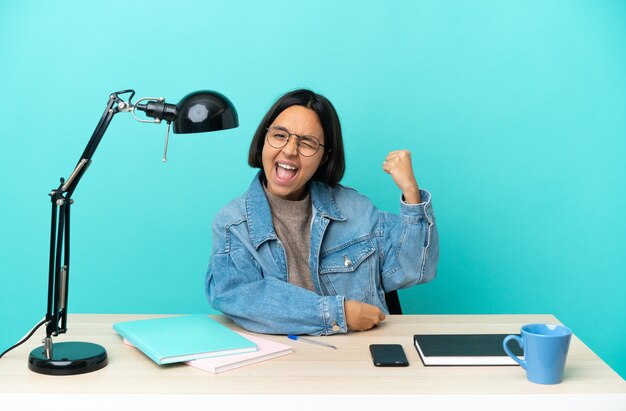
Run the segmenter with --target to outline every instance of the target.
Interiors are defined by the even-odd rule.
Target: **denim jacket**
[[[378,306],[383,312],[388,313],[383,293],[430,281],[434,278],[439,255],[439,240],[429,192],[421,190],[422,204],[412,205],[401,202],[399,215],[377,210],[370,200],[356,191],[340,185],[334,188],[317,181],[309,181],[312,211],[309,265],[315,292],[288,283],[287,260],[283,246],[274,229],[269,204],[261,184],[263,173],[259,172],[246,193],[228,204],[218,213],[213,222],[213,240],[210,263],[206,277],[206,294],[211,305],[231,318],[237,324],[250,331],[272,334],[301,334],[322,335],[347,332],[344,304],[345,299],[355,300]]]

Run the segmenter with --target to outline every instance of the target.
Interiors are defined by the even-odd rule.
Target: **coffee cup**
[[[508,335],[503,341],[503,347],[506,353],[525,370],[529,381],[540,384],[559,384],[563,378],[564,369],[572,333],[570,329],[562,325],[552,324],[535,323],[521,326],[521,336],[515,335]],[[520,359],[511,352],[507,344],[514,339],[524,351],[524,359]]]

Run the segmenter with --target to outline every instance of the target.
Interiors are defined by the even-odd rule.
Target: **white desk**
[[[424,367],[412,343],[413,333],[518,333],[521,325],[533,322],[559,322],[551,315],[417,315],[389,316],[385,322],[374,330],[319,338],[338,346],[337,350],[289,340],[284,336],[263,336],[293,346],[293,354],[215,375],[183,364],[158,366],[136,349],[125,345],[111,327],[114,322],[156,317],[152,315],[77,315],[70,315],[67,333],[54,341],[86,341],[103,345],[108,350],[109,364],[100,371],[74,376],[48,376],[31,372],[27,366],[28,352],[40,344],[44,332],[40,330],[29,341],[0,359],[0,410],[41,408],[48,409],[101,409],[97,406],[121,410],[137,408],[144,410],[169,409],[208,410],[215,406],[260,407],[265,401],[274,409],[320,409],[324,408],[388,410],[392,407],[418,409],[446,409],[450,406],[466,407],[472,404],[485,408],[527,409],[534,406],[538,411],[553,406],[563,409],[599,410],[606,409],[626,410],[626,382],[576,337],[572,338],[563,383],[556,385],[539,385],[527,381],[524,370],[516,366],[470,367]],[[373,366],[368,348],[371,343],[398,343],[403,345],[410,363],[410,367],[382,368]],[[218,320],[235,329],[240,329],[224,316],[215,316]],[[46,406],[52,396],[54,404]]]

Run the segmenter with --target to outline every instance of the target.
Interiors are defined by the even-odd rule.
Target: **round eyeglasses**
[[[315,155],[319,151],[320,147],[325,147],[316,137],[308,135],[300,135],[293,133],[291,133],[283,127],[272,127],[267,128],[266,141],[273,147],[279,149],[286,146],[291,136],[295,136],[297,139],[297,149],[299,154],[303,156],[308,157]]]

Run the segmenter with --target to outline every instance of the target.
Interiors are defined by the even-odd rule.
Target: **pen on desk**
[[[309,343],[326,347],[334,349],[337,349],[337,347],[333,345],[314,340],[308,338],[300,337],[296,335],[289,334],[287,336],[289,339],[301,341]]]

